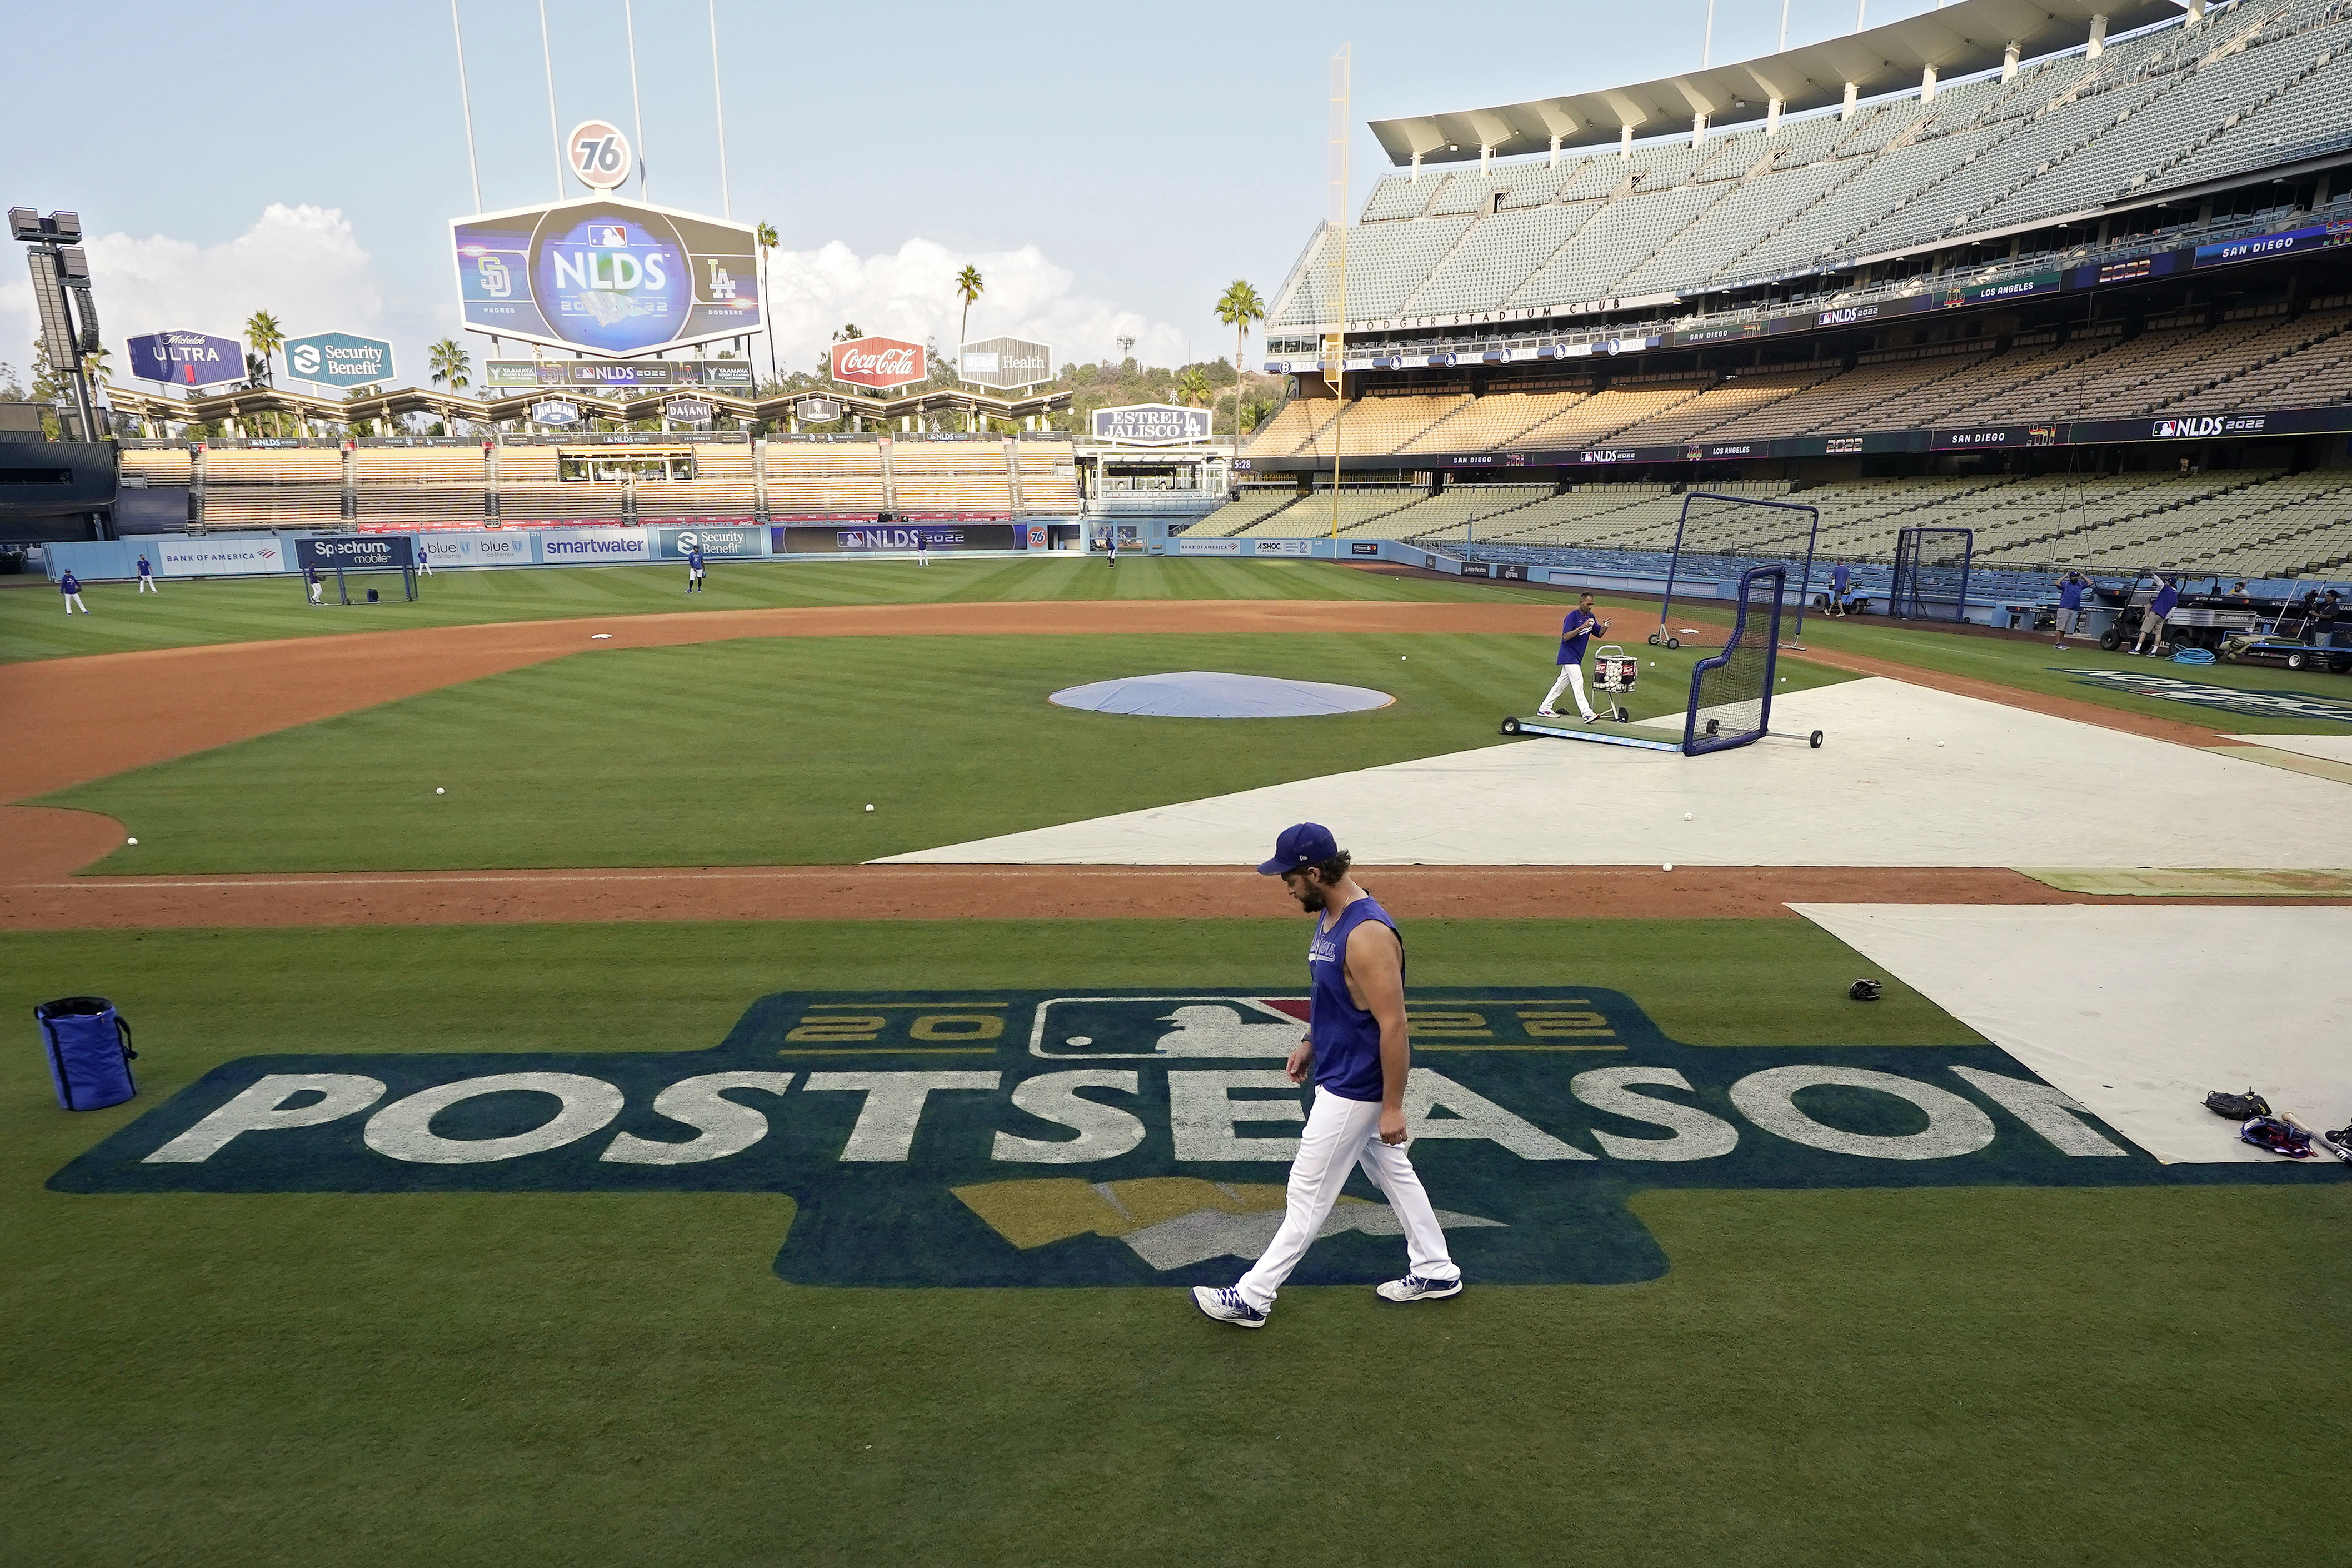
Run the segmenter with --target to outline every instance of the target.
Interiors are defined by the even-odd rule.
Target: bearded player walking
[[[1315,1080],[1314,1098],[1288,1181],[1286,1216],[1264,1256],[1233,1288],[1195,1287],[1194,1304],[1210,1318],[1246,1329],[1264,1327],[1277,1292],[1328,1217],[1352,1169],[1360,1163],[1402,1224],[1409,1251],[1409,1273],[1375,1288],[1383,1300],[1402,1303],[1455,1297],[1465,1289],[1431,1204],[1406,1153],[1407,1130],[1402,1105],[1410,1063],[1402,940],[1391,916],[1351,879],[1349,858],[1324,826],[1304,822],[1284,831],[1260,874],[1279,875],[1302,909],[1318,917],[1308,950],[1311,998],[1307,1038],[1292,1052],[1285,1070],[1294,1084]]]

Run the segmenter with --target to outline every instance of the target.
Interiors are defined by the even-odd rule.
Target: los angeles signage
[[[836,382],[884,390],[926,380],[929,372],[924,345],[888,338],[869,337],[831,345],[831,374]]]
[[[532,1192],[783,1191],[799,1205],[772,1267],[784,1279],[810,1285],[976,1287],[1227,1283],[1275,1233],[1306,1100],[1280,1068],[1302,1032],[1304,997],[1207,984],[1183,993],[1124,990],[785,993],[760,999],[712,1050],[252,1056],[223,1065],[65,1165],[47,1184],[65,1194]],[[2158,1184],[2308,1179],[2290,1165],[2161,1165],[1995,1047],[1690,1047],[1667,1039],[1626,996],[1599,988],[1417,990],[1410,1001],[1416,1060],[1403,1100],[1414,1160],[1467,1275],[1483,1285],[1635,1282],[1659,1277],[1668,1259],[1627,1203],[1647,1188],[1806,1188]],[[1297,1278],[1300,1283],[1361,1283],[1396,1273],[1400,1225],[1383,1202],[1349,1195]]]
[[[175,330],[133,337],[128,341],[130,374],[139,379],[197,387],[245,379],[247,374],[242,346],[237,340],[183,330]]]

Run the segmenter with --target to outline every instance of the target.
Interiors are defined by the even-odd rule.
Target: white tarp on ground
[[[2240,734],[2227,738],[2250,745],[2288,752],[2318,759],[2352,764],[2352,734]]]
[[[1989,866],[2096,868],[2352,867],[2352,795],[2341,783],[1877,677],[1778,697],[1774,738],[1704,758],[1557,740],[1525,741],[908,853],[892,860],[925,863],[1254,864],[1265,857],[1279,828],[1302,819],[1326,823],[1360,860],[1376,864]],[[1820,751],[1796,738],[1817,727],[1828,732]]]
[[[1791,907],[1933,1000],[2156,1157],[2168,1162],[2271,1161],[2274,1158],[2238,1141],[2235,1126],[2202,1108],[2207,1091],[2259,1089],[2278,1111],[2318,1131],[2352,1121],[2352,907],[2220,907],[1797,905]]]

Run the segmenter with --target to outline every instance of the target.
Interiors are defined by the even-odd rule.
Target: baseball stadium
[[[1290,1563],[2197,1563],[2352,1557],[2352,0],[1958,0],[1717,66],[1643,81],[1608,80],[1562,46],[1557,98],[1458,103],[1355,93],[1350,72],[1411,41],[1361,37],[1329,60],[1329,203],[1290,214],[1279,283],[1225,294],[1223,357],[1147,374],[991,318],[971,266],[954,345],[847,327],[789,376],[764,348],[801,281],[767,226],[653,202],[629,100],[557,136],[555,56],[545,66],[560,199],[499,209],[448,170],[454,301],[428,381],[392,374],[394,343],[344,332],[100,331],[114,215],[18,205],[41,379],[0,409],[0,950],[19,1037],[0,1054],[0,1560],[11,1564]],[[707,91],[738,70],[710,4]]]

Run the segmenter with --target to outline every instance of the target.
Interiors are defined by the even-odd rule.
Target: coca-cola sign
[[[837,382],[877,388],[888,388],[926,380],[929,373],[925,348],[919,344],[877,336],[835,343],[831,348],[832,375]]]

